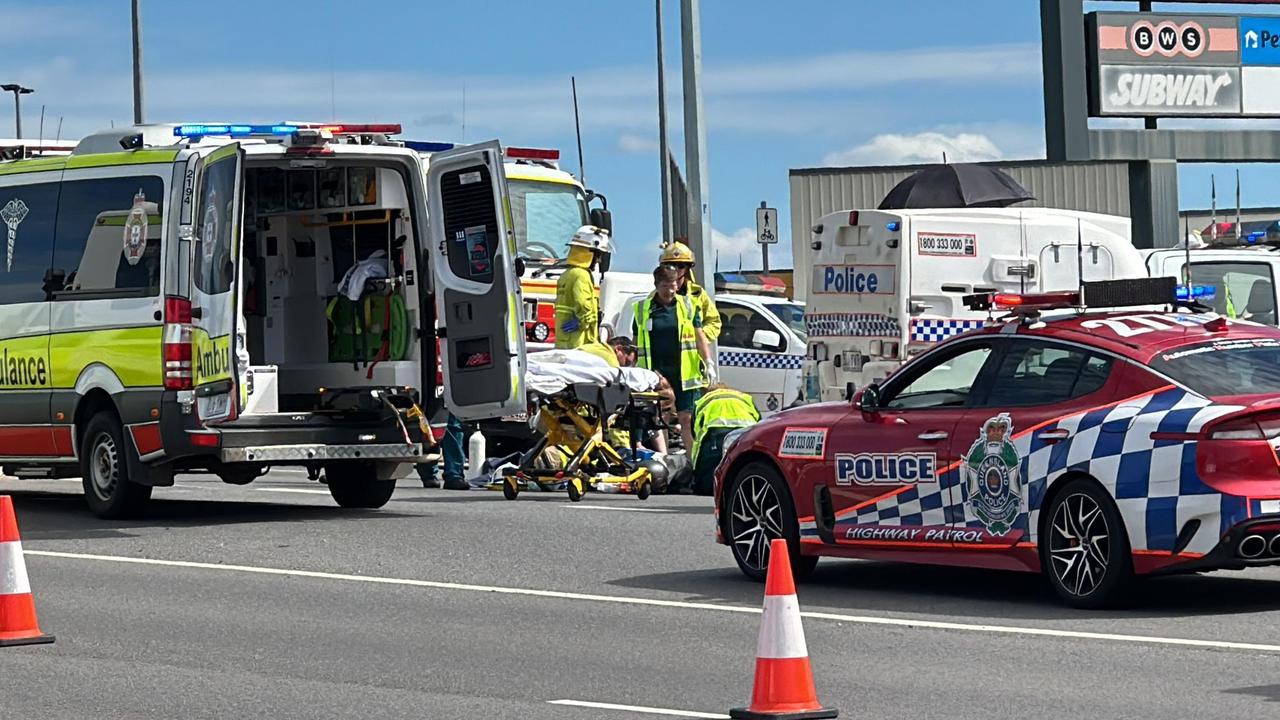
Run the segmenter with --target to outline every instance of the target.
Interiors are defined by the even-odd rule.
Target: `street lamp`
[[[22,139],[21,115],[20,106],[20,96],[34,92],[31,88],[24,87],[18,84],[5,84],[0,86],[0,90],[14,93],[15,111],[15,124],[16,138]]]

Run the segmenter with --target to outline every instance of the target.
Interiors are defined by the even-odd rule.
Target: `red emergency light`
[[[1028,294],[998,293],[993,296],[992,301],[996,308],[1034,308],[1038,309],[1074,307],[1080,305],[1080,296],[1078,292],[1052,292],[1050,293]]]
[[[398,124],[324,124],[322,125],[305,125],[300,127],[323,130],[335,135],[361,135],[372,134],[393,135],[402,133],[402,126]]]
[[[505,152],[507,157],[515,159],[545,160],[554,161],[558,161],[560,157],[560,151],[555,149],[523,148],[524,147],[508,147]]]

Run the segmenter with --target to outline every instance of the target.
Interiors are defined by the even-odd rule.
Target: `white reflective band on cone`
[[[794,595],[772,596],[766,595],[764,601],[763,617],[758,640],[757,657],[773,659],[800,658],[808,657],[807,648],[803,632],[797,597]]]
[[[0,595],[17,594],[29,594],[31,591],[20,541],[0,543]]]

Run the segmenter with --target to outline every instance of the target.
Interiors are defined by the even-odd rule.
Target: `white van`
[[[1277,294],[1277,278],[1280,274],[1280,253],[1272,246],[1263,245],[1251,247],[1218,247],[1192,248],[1191,253],[1191,285],[1212,287],[1212,295],[1200,300],[1226,317],[1246,319],[1269,325],[1280,325],[1277,315],[1280,298]],[[1188,254],[1185,248],[1141,250],[1150,276],[1170,276],[1185,279],[1184,270]]]
[[[424,415],[436,393],[435,317],[439,317],[445,404],[463,420],[497,417],[525,407],[520,288],[514,269],[515,245],[508,221],[501,146],[494,142],[436,153],[424,174],[420,154],[391,139],[398,125],[201,125],[120,127],[84,138],[70,155],[0,161],[0,216],[8,236],[0,276],[0,464],[6,474],[22,477],[82,477],[89,507],[103,517],[139,511],[155,486],[170,485],[178,473],[212,472],[231,484],[248,483],[274,465],[294,465],[322,474],[334,499],[344,507],[378,508],[389,500],[397,480],[425,456]]]
[[[1046,208],[857,210],[834,213],[821,217],[812,229],[808,269],[797,264],[796,271],[810,273],[806,315],[808,349],[804,372],[806,401],[832,400],[844,397],[849,391],[883,379],[912,355],[950,337],[981,326],[987,315],[964,308],[963,296],[980,292],[1034,292],[1075,289],[1082,275],[1085,281],[1146,276],[1143,258],[1130,242],[1130,221],[1124,217]]]
[[[716,294],[715,301],[722,323],[721,333],[717,343],[717,362],[721,381],[730,387],[751,394],[761,414],[771,414],[802,401],[801,368],[806,346],[804,331],[804,305],[784,298],[739,294]],[[628,296],[616,320],[619,335],[633,336],[634,304],[647,297],[647,293]]]

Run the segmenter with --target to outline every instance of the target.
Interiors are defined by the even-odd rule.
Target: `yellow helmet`
[[[691,249],[685,244],[681,242],[672,242],[663,249],[660,260],[660,264],[685,264],[691,266],[695,264],[695,258]]]

